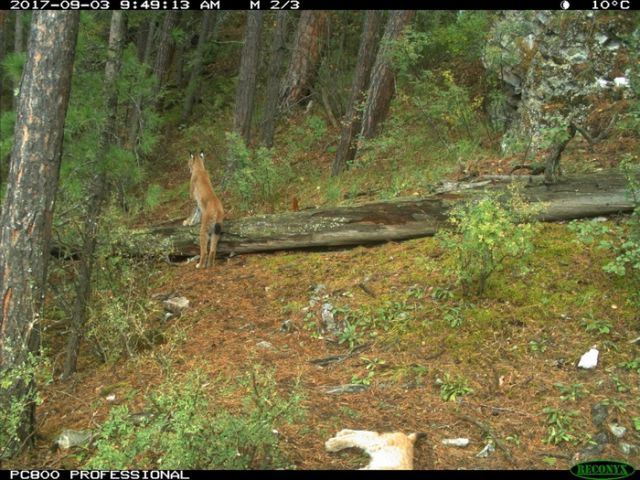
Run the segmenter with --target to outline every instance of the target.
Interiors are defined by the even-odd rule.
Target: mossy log
[[[611,170],[596,173],[563,177],[560,182],[552,185],[544,185],[542,176],[481,177],[470,183],[447,183],[441,191],[426,198],[406,198],[345,207],[327,208],[249,217],[225,222],[218,250],[221,255],[296,249],[362,245],[430,236],[446,226],[448,214],[452,207],[468,200],[482,196],[488,190],[504,189],[513,180],[524,182],[524,195],[531,202],[544,202],[547,206],[537,219],[543,221],[559,221],[629,212],[633,210],[633,201],[627,190],[627,182],[620,171]],[[171,239],[171,256],[190,256],[198,254],[198,227],[168,226],[157,226],[133,233],[144,236],[152,235],[162,239]]]

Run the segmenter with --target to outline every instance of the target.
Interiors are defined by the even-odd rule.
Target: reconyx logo
[[[589,480],[613,480],[626,478],[630,476],[634,473],[635,469],[630,465],[622,462],[606,460],[595,460],[576,464],[569,471],[577,477]]]

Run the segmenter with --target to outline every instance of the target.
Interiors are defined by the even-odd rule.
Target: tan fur
[[[371,458],[370,464],[360,470],[413,470],[413,462],[414,445],[417,437],[415,433],[408,435],[399,432],[385,433],[380,433],[369,431],[343,429],[325,443],[326,450],[330,452],[336,452],[343,449],[355,447],[364,450]]]
[[[195,268],[214,266],[216,251],[220,235],[214,233],[215,225],[222,226],[224,212],[222,204],[214,192],[209,176],[204,165],[204,153],[201,152],[199,156],[190,155],[189,164],[189,169],[191,173],[190,190],[191,198],[197,203],[192,215],[184,221],[182,225],[195,225],[200,219],[201,223],[200,232],[200,259]]]

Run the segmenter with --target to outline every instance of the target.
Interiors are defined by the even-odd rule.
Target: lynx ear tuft
[[[189,155],[192,160],[194,156],[193,153],[193,152],[189,151]]]
[[[200,156],[203,160],[204,158],[204,153],[202,150],[200,153]]]

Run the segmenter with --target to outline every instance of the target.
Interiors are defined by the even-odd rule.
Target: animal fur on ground
[[[348,448],[359,448],[372,458],[370,463],[360,470],[413,470],[413,463],[414,447],[416,440],[425,435],[420,433],[414,433],[407,435],[401,432],[379,433],[371,431],[343,429],[325,443],[326,451],[335,452]]]

